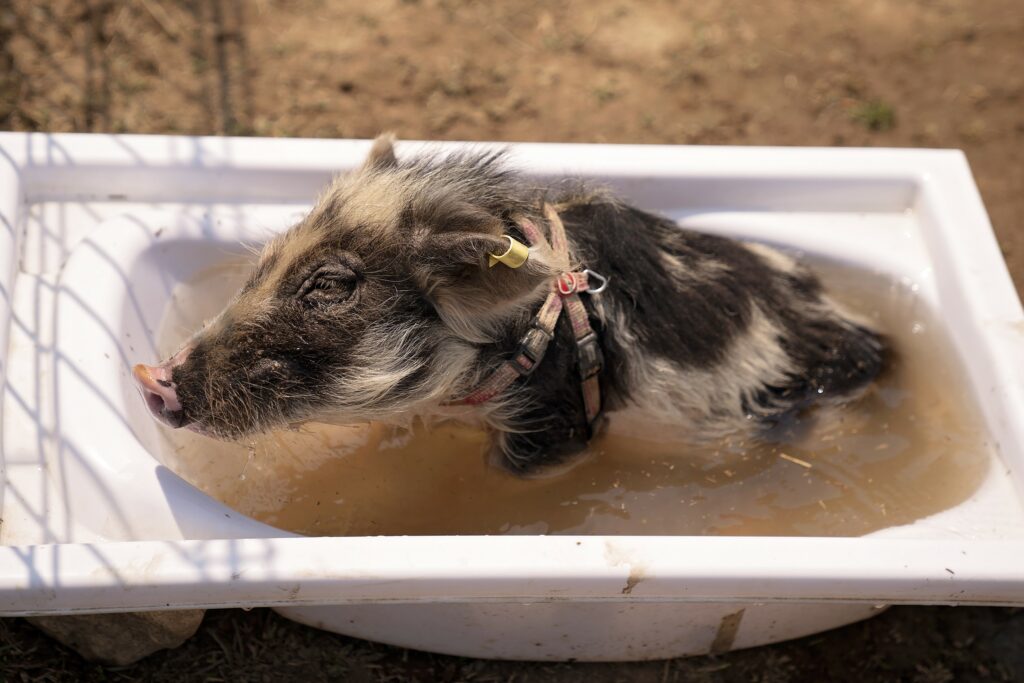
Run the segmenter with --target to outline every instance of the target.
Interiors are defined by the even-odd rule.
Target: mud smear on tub
[[[611,419],[607,434],[593,443],[590,454],[569,471],[554,477],[522,480],[490,466],[485,462],[486,435],[468,427],[453,424],[401,433],[379,424],[350,427],[307,425],[301,431],[272,433],[245,444],[226,444],[187,432],[161,429],[164,462],[195,486],[243,513],[280,528],[309,535],[526,534],[673,534],[854,536],[919,519],[959,504],[978,488],[995,457],[960,364],[922,303],[909,288],[861,271],[818,267],[833,298],[875,323],[892,340],[898,358],[892,370],[854,406],[813,422],[799,439],[759,445],[731,441],[701,448],[679,446],[668,429]],[[215,315],[240,284],[244,271],[234,262],[205,272],[176,289],[161,328],[161,352],[165,356],[205,320]]]

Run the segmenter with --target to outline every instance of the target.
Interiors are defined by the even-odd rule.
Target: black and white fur
[[[604,193],[583,193],[557,197],[575,260],[610,278],[611,285],[599,296],[585,298],[592,325],[598,332],[606,364],[600,381],[607,411],[629,411],[647,423],[660,423],[699,442],[732,436],[755,439],[814,405],[844,403],[864,389],[883,370],[883,338],[863,324],[852,320],[828,300],[816,275],[788,255],[760,244],[745,243],[684,229],[665,218],[631,207]],[[506,447],[514,463],[520,454],[529,453],[523,464],[531,468],[541,453],[546,460],[584,448],[587,433],[584,409],[577,382],[560,369],[572,365],[574,350],[571,328],[562,320],[553,354],[557,359],[523,386],[534,406],[517,417],[533,429],[506,436]],[[521,330],[515,326],[504,342],[509,345]]]
[[[653,421],[674,425],[696,442],[732,435],[755,439],[796,415],[819,404],[839,404],[859,394],[883,368],[884,343],[878,334],[837,309],[811,271],[780,251],[680,228],[671,221],[627,204],[607,192],[577,184],[541,188],[509,168],[502,154],[489,152],[397,160],[390,137],[379,138],[364,168],[335,180],[305,219],[266,247],[248,282],[221,315],[201,330],[171,360],[141,375],[172,378],[143,388],[156,415],[172,426],[185,426],[225,439],[309,420],[339,422],[377,420],[406,425],[412,418],[479,420],[493,428],[495,449],[509,468],[524,474],[583,450],[592,435],[585,417],[573,338],[567,318],[560,319],[555,337],[538,369],[491,403],[472,408],[451,406],[512,354],[559,271],[584,265],[610,279],[603,294],[582,297],[606,359],[600,382],[605,412],[631,411]],[[528,217],[547,231],[542,206],[554,204],[565,224],[571,252],[569,264],[542,246],[535,246],[523,268],[488,267],[487,255],[505,249],[504,233],[526,242],[516,222]]]

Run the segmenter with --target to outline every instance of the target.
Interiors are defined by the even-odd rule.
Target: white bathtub
[[[515,145],[515,162],[538,177],[571,174],[604,180],[637,203],[702,229],[771,241],[884,271],[913,284],[949,327],[997,447],[983,483],[967,501],[931,517],[859,538],[798,538],[589,536],[304,538],[280,531],[232,511],[190,486],[154,459],[157,428],[128,380],[131,363],[156,357],[153,334],[172,286],[252,241],[284,227],[306,209],[332,173],[358,165],[369,143],[354,141],[0,134],[0,344],[4,385],[0,430],[0,616],[268,605],[297,620],[352,635],[415,648],[479,657],[530,659],[629,660],[721,651],[791,638],[861,619],[892,603],[1024,604],[1024,510],[1020,489],[1024,468],[1024,317],[964,158],[956,151]]]

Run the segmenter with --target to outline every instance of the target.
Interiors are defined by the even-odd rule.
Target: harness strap
[[[596,334],[590,325],[587,313],[579,295],[590,291],[590,270],[574,271],[566,270],[558,275],[552,283],[550,291],[528,330],[520,340],[516,353],[498,368],[472,392],[452,403],[467,405],[480,405],[502,393],[518,379],[532,373],[540,362],[554,335],[556,323],[564,309],[568,314],[577,346],[581,386],[588,425],[592,426],[600,412],[601,404],[599,374],[603,366],[603,358]],[[550,226],[550,248],[564,263],[569,264],[568,244],[563,223],[553,207],[545,203],[543,212]],[[532,246],[547,245],[542,232],[534,222],[523,218],[518,224]],[[602,283],[602,290],[606,281],[598,276]]]
[[[603,358],[596,334],[590,325],[587,312],[579,296],[580,292],[588,292],[590,288],[588,271],[568,272],[560,274],[555,283],[556,294],[564,300],[564,306],[567,310],[577,344],[579,370],[588,424],[592,424],[599,414],[601,406],[599,379],[598,375],[603,366]],[[551,205],[545,205],[545,215],[550,225],[552,247],[556,254],[568,256],[568,247],[564,226],[557,212]]]

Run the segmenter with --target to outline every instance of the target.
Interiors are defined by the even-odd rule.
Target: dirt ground
[[[391,129],[404,138],[662,143],[951,147],[965,149],[1016,282],[1024,282],[1024,3],[1019,0],[917,0],[633,2],[614,0],[474,2],[451,0],[326,1],[224,0],[0,0],[0,129],[19,130],[344,137],[367,137]],[[211,613],[198,634],[183,647],[122,670],[90,666],[18,620],[0,621],[0,680],[262,680],[447,681],[902,680],[938,683],[955,680],[1024,680],[1024,613],[1001,608],[898,608],[868,622],[800,641],[712,658],[623,665],[553,665],[479,662],[397,650],[303,628],[264,610]]]

